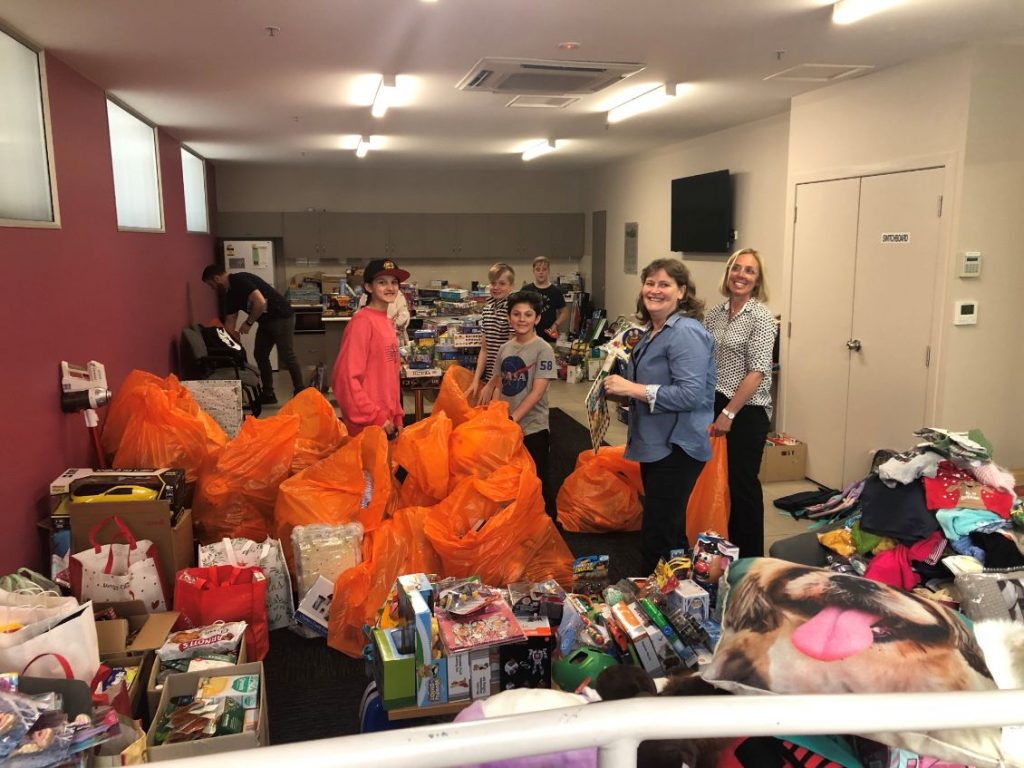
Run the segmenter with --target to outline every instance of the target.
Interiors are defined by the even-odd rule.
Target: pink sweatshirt
[[[350,434],[355,435],[368,425],[382,425],[389,419],[400,429],[403,416],[399,387],[399,355],[394,325],[386,313],[370,307],[365,307],[356,312],[344,331],[339,353],[332,372],[332,388],[342,412],[342,418]]]

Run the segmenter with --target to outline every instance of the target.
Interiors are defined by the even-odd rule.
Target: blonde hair
[[[491,266],[488,272],[488,278],[491,283],[495,282],[501,278],[503,274],[508,274],[510,283],[514,282],[515,278],[515,271],[513,267],[506,263],[502,262],[497,262]]]
[[[752,248],[744,248],[733,253],[726,262],[722,279],[718,291],[727,298],[731,295],[728,289],[728,280],[730,272],[737,259],[742,255],[751,254],[757,263],[758,269],[758,278],[750,296],[764,303],[769,302],[769,293],[765,271],[764,262],[759,252]]]
[[[550,268],[550,260],[545,256],[538,256],[532,260],[532,268],[534,268],[539,264],[547,264]]]

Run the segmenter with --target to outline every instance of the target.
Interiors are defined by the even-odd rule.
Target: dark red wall
[[[0,575],[23,565],[42,569],[45,559],[45,541],[36,527],[46,508],[49,481],[68,467],[94,464],[82,414],[64,415],[59,408],[59,361],[81,363],[94,359],[105,365],[110,388],[115,391],[128,372],[136,367],[163,376],[176,368],[176,340],[184,323],[216,315],[214,295],[200,282],[201,269],[214,259],[213,236],[186,233],[179,142],[162,131],[158,132],[165,233],[120,233],[117,229],[104,91],[50,55],[46,61],[61,228],[0,227],[0,251],[5,299],[0,300],[0,331],[4,350],[0,394]],[[209,184],[212,222],[215,189]]]

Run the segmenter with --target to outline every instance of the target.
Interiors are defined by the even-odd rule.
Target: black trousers
[[[737,413],[727,438],[728,467],[730,499],[729,540],[739,548],[741,557],[759,557],[764,555],[764,508],[762,487],[758,475],[769,427],[769,419],[764,407],[747,405]],[[728,406],[729,398],[716,391],[715,408],[716,419],[723,407]]]
[[[293,347],[295,320],[294,315],[286,318],[259,318],[254,345],[254,357],[260,372],[264,395],[274,395],[273,369],[270,362],[270,353],[273,347],[277,346],[280,364],[288,370],[296,393],[303,388],[303,374]]]
[[[689,498],[704,463],[691,457],[677,446],[673,446],[670,454],[659,461],[639,464],[644,488],[644,509],[641,530],[641,541],[643,561],[643,576],[653,572],[660,557],[667,559],[672,549],[690,548],[686,535],[686,509]]]
[[[549,473],[550,431],[546,429],[524,436],[523,440],[524,446],[535,463],[537,474],[542,484],[542,492],[548,514],[554,517],[554,507],[550,492]]]

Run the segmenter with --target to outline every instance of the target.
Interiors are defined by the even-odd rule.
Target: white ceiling
[[[891,10],[849,26],[833,26],[827,0],[440,0],[162,0],[0,0],[0,22],[50,52],[210,160],[330,165],[520,167],[523,146],[548,138],[561,139],[559,151],[531,162],[530,168],[569,169],[591,166],[785,111],[791,97],[821,84],[762,79],[785,68],[808,63],[872,65],[876,70],[966,43],[1018,37],[1024,32],[1024,0],[906,0]],[[455,86],[478,60],[486,56],[571,60],[643,62],[647,70],[560,110],[508,109],[509,96],[458,91]],[[604,111],[638,91],[664,81],[690,84],[668,107],[606,128]],[[369,114],[376,73],[394,73],[409,89],[406,106],[393,108],[379,121]],[[381,148],[362,160],[340,148],[343,137],[352,133],[379,135]],[[579,49],[567,53],[557,46],[566,41],[579,42]],[[264,29],[268,26],[280,27],[273,38]]]

